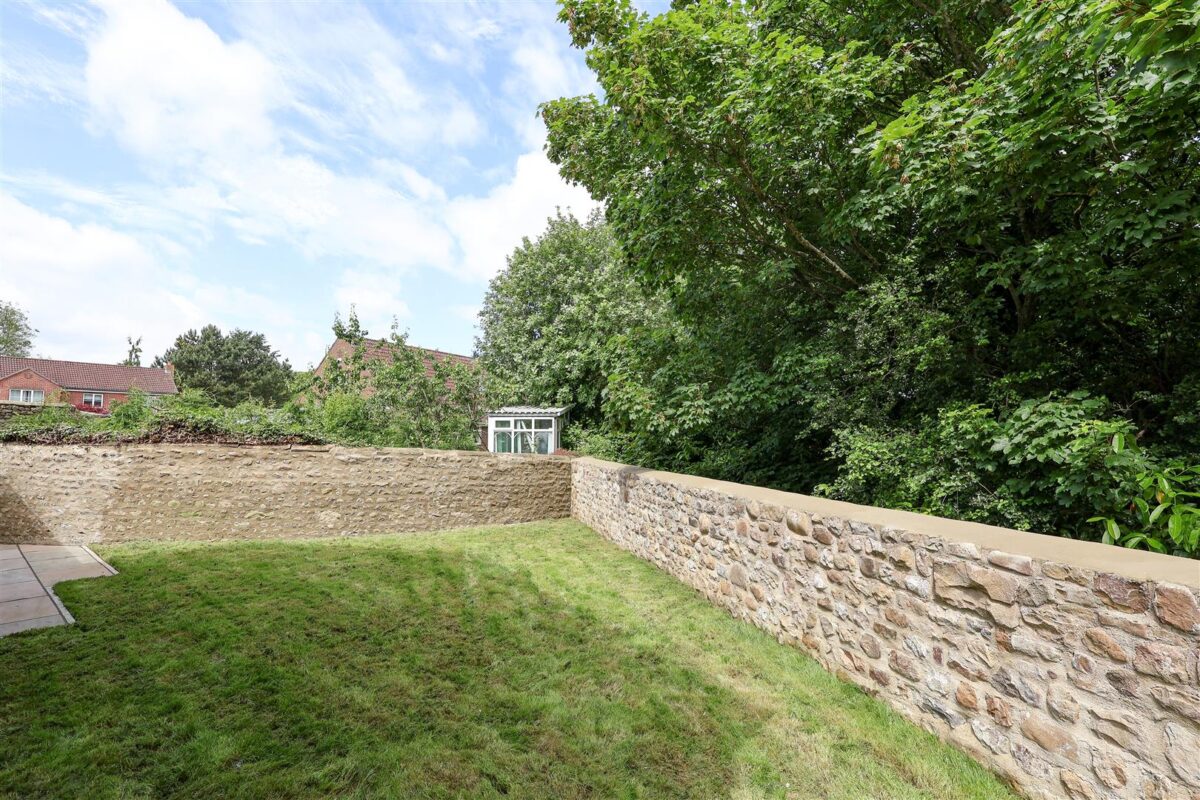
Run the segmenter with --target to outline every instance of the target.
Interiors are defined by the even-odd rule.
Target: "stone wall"
[[[34,404],[10,402],[0,400],[0,420],[19,415],[30,415],[38,413],[45,406],[42,404]],[[48,403],[44,405],[67,407],[66,403]],[[8,396],[6,391],[0,391],[0,397],[6,397]]]
[[[80,543],[156,539],[284,538],[420,531],[484,524],[521,522],[567,516],[570,508],[570,460],[551,456],[503,456],[474,452],[298,446],[146,445],[102,446],[6,445],[0,446],[0,541]]]
[[[573,464],[573,515],[613,542],[664,569],[734,615],[809,653],[827,668],[876,695],[911,720],[962,748],[1032,798],[1200,798],[1200,562],[820,499],[579,458]]]

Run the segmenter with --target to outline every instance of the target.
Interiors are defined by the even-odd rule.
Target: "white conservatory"
[[[489,413],[487,431],[487,450],[498,453],[551,454],[561,447],[561,432],[566,419],[567,407],[508,406]]]

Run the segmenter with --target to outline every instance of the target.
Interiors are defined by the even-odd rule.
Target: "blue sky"
[[[36,355],[106,362],[124,357],[126,336],[142,336],[147,358],[161,352],[185,329],[210,323],[261,331],[298,368],[318,361],[329,341],[333,314],[355,305],[368,330],[384,334],[394,316],[416,345],[470,353],[477,311],[488,283],[522,236],[536,236],[557,206],[585,215],[594,205],[584,190],[566,185],[543,154],[544,130],[535,113],[539,101],[594,91],[592,78],[549,2],[367,4],[254,2],[227,3],[108,0],[93,4],[0,3],[0,297],[24,306],[38,330]]]

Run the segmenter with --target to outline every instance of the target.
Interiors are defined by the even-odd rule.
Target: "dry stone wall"
[[[146,445],[112,446],[3,445],[0,449],[0,541],[80,543],[157,539],[290,538],[421,531],[473,525],[521,522],[567,516],[570,509],[570,461],[566,458],[547,456],[501,456],[479,452],[298,446]]]
[[[876,695],[914,722],[959,746],[1032,798],[1197,800],[1200,789],[1200,562],[796,495],[685,476],[651,472],[590,459],[573,462],[573,515],[607,538],[669,572],[733,614],[808,652],[827,668]]]
[[[47,405],[56,405],[60,407],[68,407],[64,404],[40,404],[7,402],[0,400],[0,419],[5,419],[19,415],[28,416],[39,412]]]

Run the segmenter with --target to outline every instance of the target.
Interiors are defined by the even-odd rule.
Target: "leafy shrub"
[[[1107,400],[1080,392],[1028,400],[1006,413],[978,405],[947,406],[923,426],[905,429],[862,428],[838,432],[831,453],[842,465],[834,482],[817,487],[819,493],[842,499],[1079,538],[1096,539],[1101,535],[1094,523],[1098,517],[1117,519],[1155,469],[1150,451],[1137,445],[1133,424],[1115,415]],[[1171,475],[1187,475],[1182,469]]]
[[[372,439],[372,426],[367,407],[367,400],[355,392],[338,391],[324,397],[321,403],[319,413],[312,415],[318,420],[322,433],[332,439],[349,443],[360,444],[366,443]]]
[[[114,430],[134,431],[142,428],[149,420],[152,414],[146,394],[140,390],[134,389],[129,394],[125,400],[112,404],[109,421],[111,426]]]
[[[598,427],[577,424],[566,427],[563,432],[563,444],[566,449],[585,455],[605,460],[620,461],[627,460],[625,455],[628,449],[621,436]]]
[[[1138,490],[1122,513],[1111,516],[1093,517],[1089,522],[1103,522],[1102,542],[1134,548],[1145,548],[1159,552],[1196,558],[1200,556],[1200,465],[1174,463],[1165,467],[1148,469],[1139,473],[1136,480]],[[1121,435],[1113,438],[1114,451],[1136,446]]]
[[[0,441],[18,441],[38,443],[161,441],[223,441],[241,443],[263,443],[314,442],[325,441],[322,437],[298,424],[282,411],[267,408],[256,402],[245,402],[233,408],[218,407],[199,390],[187,390],[176,396],[150,398],[138,391],[132,392],[127,399],[113,405],[111,413],[105,416],[80,412],[68,406],[47,406],[30,415],[17,415],[0,423]]]
[[[307,426],[335,440],[353,444],[444,449],[474,449],[477,445],[476,433],[490,404],[485,378],[478,367],[428,355],[407,345],[406,337],[394,325],[388,338],[371,341],[372,358],[367,358],[367,335],[352,312],[347,322],[335,321],[335,336],[354,345],[350,355],[339,362],[340,367],[313,378],[303,392],[311,409],[292,412],[307,419]],[[386,350],[386,358],[373,355]]]

